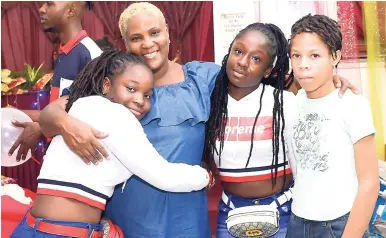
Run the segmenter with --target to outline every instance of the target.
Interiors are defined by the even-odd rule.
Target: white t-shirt
[[[36,193],[76,199],[104,210],[106,201],[112,195],[115,186],[129,179],[132,175],[136,175],[150,184],[162,190],[174,192],[189,192],[203,189],[209,182],[209,174],[201,167],[178,163],[170,163],[159,155],[147,138],[141,125],[137,119],[126,107],[99,96],[91,96],[79,99],[75,101],[68,114],[85,122],[101,132],[106,132],[110,135],[101,141],[109,153],[109,160],[105,160],[97,165],[87,165],[73,152],[69,148],[60,135],[54,137],[47,151],[38,179],[38,189]]]
[[[300,90],[297,95],[299,116],[297,122],[293,128],[290,143],[290,149],[291,157],[296,159],[296,176],[293,194],[292,212],[298,216],[310,220],[323,221],[335,219],[351,211],[358,189],[358,181],[356,172],[354,152],[354,145],[358,140],[375,133],[370,107],[368,102],[363,96],[354,94],[348,89],[341,99],[338,95],[339,88],[321,99],[308,99],[304,90]]]

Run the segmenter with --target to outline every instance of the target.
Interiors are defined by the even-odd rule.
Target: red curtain
[[[42,2],[32,2],[22,3],[12,2],[6,5],[2,12],[2,68],[21,71],[25,69],[24,63],[27,63],[34,67],[37,67],[44,62],[43,68],[46,70],[51,70],[53,61],[52,56],[54,50],[57,50],[59,42],[58,34],[52,33],[44,32],[40,24],[40,20],[38,12]],[[92,11],[86,11],[82,24],[84,28],[92,39],[101,39],[105,34],[105,29],[99,17]]]
[[[52,58],[53,50],[56,50],[59,42],[57,34],[49,33],[45,33],[40,26],[38,11],[42,3],[38,2],[4,2],[2,5],[2,22],[3,26],[2,35],[3,37],[2,48],[7,50],[2,50],[2,62],[3,66],[12,70],[24,70],[24,61],[36,67],[45,62],[44,69],[51,69],[52,65]],[[209,61],[213,60],[213,25],[212,2],[154,2],[164,13],[169,26],[171,42],[169,58],[173,60],[178,57],[179,62],[184,63],[193,60],[205,60]],[[92,11],[87,11],[82,22],[84,28],[92,39],[100,39],[106,34],[115,47],[125,50],[125,46],[119,30],[118,22],[121,12],[132,2],[94,2]],[[19,39],[29,39],[25,47],[19,47],[20,43],[25,41]],[[10,29],[15,33],[11,35]],[[29,48],[26,52],[25,48]]]
[[[7,68],[11,70],[16,70],[21,71],[25,69],[25,63],[31,64],[32,67],[37,67],[44,62],[43,68],[47,70],[52,69],[52,52],[53,48],[52,44],[37,21],[32,8],[24,6],[20,4],[8,10],[1,20],[2,28],[1,26],[2,39],[1,43],[2,45],[1,49],[2,59],[2,68]]]
[[[196,41],[198,41],[200,46],[198,51],[199,55],[195,58],[202,61],[207,61],[214,62],[214,35],[213,12],[213,2],[203,2],[202,5],[199,17],[199,21],[198,25],[195,21],[194,26],[200,34],[198,38],[195,38]]]
[[[363,15],[362,11],[363,7],[363,3],[360,1],[354,1],[353,4],[354,23],[354,27],[356,30],[356,35],[358,40],[363,41],[364,39],[363,20]]]
[[[163,12],[167,23],[169,27],[171,46],[169,52],[169,58],[173,59],[177,58],[177,61],[184,63],[190,61],[191,57],[188,52],[182,51],[182,45],[185,44],[184,39],[185,35],[195,18],[197,18],[201,8],[202,2],[185,1],[183,2],[151,2],[155,5]],[[197,50],[197,44],[189,45],[192,48],[196,48],[193,50]]]
[[[205,58],[210,59],[213,54],[213,29],[212,2],[197,2],[192,1],[188,2],[151,2],[155,5],[160,8],[164,14],[169,27],[170,37],[171,42],[169,54],[169,58],[173,60],[178,56],[179,62],[184,63],[196,59],[203,60],[204,50],[208,56]],[[115,47],[125,50],[125,46],[119,28],[118,23],[120,15],[132,2],[107,2],[102,1],[98,2],[94,2],[93,10],[100,19],[104,26],[106,34]],[[205,39],[210,39],[208,45]],[[192,36],[195,40],[192,42]]]
[[[24,8],[28,8],[31,10],[31,14],[35,17],[36,21],[40,24],[39,10],[42,5],[43,2],[30,2],[19,1],[15,2],[1,2],[2,13],[1,11],[1,17],[5,16],[7,12],[17,6],[20,7]],[[46,32],[45,33],[48,39],[52,42],[56,42],[58,38],[58,33]]]
[[[360,51],[359,46],[360,48],[361,36],[363,40],[363,36],[361,23],[359,23],[358,19],[361,15],[361,9],[356,2],[346,1],[337,1],[338,13],[338,21],[341,27],[343,37],[343,41],[342,54],[343,59],[348,59],[355,60],[359,59]]]
[[[104,37],[105,35],[105,30],[104,25],[101,20],[94,11],[86,11],[83,19],[82,22],[83,29],[87,32],[88,36],[94,40],[100,39]]]
[[[189,28],[186,32],[182,41],[181,49],[182,55],[182,62],[188,62],[194,60],[213,62],[214,60],[214,41],[213,18],[213,2],[202,2],[200,10],[197,17],[196,16],[194,20]]]
[[[111,2],[97,1],[93,3],[93,10],[99,18],[104,27],[106,35],[107,35],[110,41],[115,47],[120,49],[126,51],[125,45],[120,33],[119,26],[118,24],[120,15],[127,7],[132,2],[109,1]]]

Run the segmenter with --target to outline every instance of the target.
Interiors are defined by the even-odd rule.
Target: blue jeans
[[[292,213],[290,221],[288,227],[286,238],[337,238],[342,236],[350,213],[336,219],[329,221],[314,221],[301,218],[297,216]],[[369,236],[366,234],[363,237],[365,238]]]
[[[224,203],[221,199],[218,208],[219,211],[217,221],[217,238],[234,238],[229,232],[227,228],[226,221],[228,214],[232,209],[229,205]],[[276,198],[283,194],[282,193],[278,193],[274,195],[264,198],[256,199],[247,199],[235,196],[231,194],[227,193],[226,194],[230,200],[236,208],[241,207],[255,205],[257,204],[262,205],[268,205],[275,201]],[[278,208],[280,215],[280,230],[271,238],[284,238],[286,234],[288,223],[290,219],[291,212],[291,208],[292,200],[285,203],[280,207]]]
[[[83,228],[87,228],[89,229],[88,236],[90,236],[92,231],[92,230],[99,231],[103,228],[102,227],[99,223],[98,225],[88,223],[78,222],[58,221],[45,219],[43,218],[37,218],[36,220],[35,227],[31,227],[26,223],[26,219],[27,213],[30,211],[27,211],[22,220],[19,224],[15,229],[11,235],[10,238],[27,238],[31,237],[38,238],[62,238],[67,237],[69,236],[64,236],[52,234],[47,233],[36,230],[37,225],[42,221],[53,224],[56,224],[66,226],[78,227]]]

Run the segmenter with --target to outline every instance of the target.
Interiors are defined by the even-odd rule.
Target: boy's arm
[[[66,119],[67,119],[68,115],[65,110],[66,104],[67,104],[68,96],[63,96],[49,104],[42,110],[40,114],[39,123],[42,129],[43,134],[48,137],[52,137],[61,133],[62,125]]]
[[[355,160],[358,179],[359,187],[357,195],[355,199],[354,204],[342,237],[345,238],[349,238],[362,237],[368,227],[378,195],[379,189],[379,175],[374,138],[373,134],[361,139],[356,143],[354,144]]]
[[[362,237],[368,227],[378,194],[379,190],[379,175],[378,164],[374,139],[375,131],[373,123],[372,114],[369,102],[362,96],[352,95],[348,95],[348,97],[344,97],[340,100],[348,100],[344,107],[345,125],[354,147],[355,164],[358,181],[358,191],[347,223],[343,235],[344,238],[351,238]]]

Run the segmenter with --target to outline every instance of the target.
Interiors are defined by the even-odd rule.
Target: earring
[[[168,44],[170,45],[171,42],[169,38]]]

